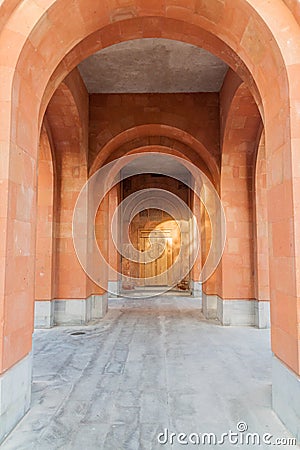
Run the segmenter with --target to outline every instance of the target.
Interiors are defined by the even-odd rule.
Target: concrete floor
[[[237,422],[244,421],[248,426],[248,432],[269,433],[277,437],[291,437],[271,409],[271,355],[268,330],[259,330],[254,328],[222,327],[215,323],[204,320],[196,300],[191,298],[169,296],[164,298],[141,300],[111,300],[109,312],[101,322],[85,327],[63,327],[36,331],[34,335],[34,365],[32,406],[30,411],[2,445],[1,450],[46,450],[50,449],[107,450],[132,450],[196,448],[200,445],[158,444],[156,436],[166,428],[171,432],[196,433],[213,432],[219,436],[230,430],[236,432]],[[243,448],[242,444],[232,445],[227,442],[219,448]],[[75,330],[82,330],[87,334],[76,336],[70,335]],[[267,444],[249,448],[271,448]],[[211,444],[205,448],[218,448]],[[283,448],[298,448],[292,445]]]

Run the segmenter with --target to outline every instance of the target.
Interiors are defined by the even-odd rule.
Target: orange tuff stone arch
[[[95,137],[90,140],[90,146],[94,159],[91,159],[91,174],[95,173],[98,169],[108,163],[125,155],[144,152],[161,152],[181,157],[190,161],[206,174],[218,190],[219,184],[219,155],[215,140],[209,137],[215,133],[218,137],[219,131],[219,119],[211,124],[205,118],[205,110],[202,110],[203,122],[196,132],[190,125],[189,119],[185,124],[190,126],[189,131],[194,132],[197,137],[183,129],[175,126],[178,122],[183,123],[182,117],[172,114],[175,125],[171,126],[165,123],[165,117],[157,117],[157,121],[162,120],[161,124],[148,123],[144,125],[140,125],[124,130],[120,124],[112,122],[106,130],[102,133],[101,121],[97,115],[93,120],[95,114],[91,113],[92,127]],[[202,268],[202,261],[201,252],[199,252],[191,274],[192,293],[199,295],[202,290],[199,282]],[[132,117],[142,117],[142,121],[146,120],[141,111],[137,112],[134,106],[134,96],[130,96],[133,106],[126,104],[126,113]],[[117,252],[111,238],[109,238],[109,251],[114,267],[118,266],[118,259]],[[109,217],[112,217],[117,197],[115,187],[109,194],[111,204]],[[193,204],[193,211],[199,215],[199,230],[201,227],[200,201],[196,195]],[[119,96],[114,96],[110,101],[119,108],[125,99],[121,102]],[[196,116],[197,120],[201,123],[201,116],[196,114],[189,97],[189,106],[191,110],[191,116]],[[111,291],[117,292],[117,280],[109,279]],[[115,135],[112,139],[108,140],[110,127],[114,131]],[[208,95],[209,104],[215,104],[215,99]],[[207,147],[199,140],[206,134],[206,143]],[[137,104],[141,105],[143,99],[139,96]],[[99,137],[95,132],[99,127],[101,131]],[[120,110],[120,118],[125,118]],[[183,101],[181,100],[180,105],[183,109]],[[107,116],[111,115],[109,107]],[[155,138],[157,144],[153,146]],[[104,116],[104,122],[108,123]],[[146,145],[142,145],[143,142],[146,141]],[[116,132],[119,127],[119,134]],[[118,171],[122,169],[118,166]]]
[[[224,324],[243,324],[254,325],[259,322],[258,308],[254,301],[255,297],[254,284],[254,231],[253,178],[254,166],[257,144],[261,123],[261,118],[256,104],[247,87],[230,71],[223,85],[221,93],[221,136],[222,156],[220,194],[226,217],[226,244],[220,265],[218,269],[216,284],[217,298],[206,296],[207,310],[211,309],[210,301],[217,302],[217,318]]]
[[[54,295],[55,259],[55,251],[54,234],[56,220],[54,208],[56,201],[55,183],[56,175],[56,167],[54,159],[53,141],[47,120],[45,120],[41,131],[38,161],[37,210],[36,249],[35,282],[35,313],[35,326],[42,326],[49,327],[53,325],[53,307],[52,300]]]
[[[203,170],[208,177],[214,182],[212,175],[206,164],[197,152],[189,146],[181,142],[177,139],[159,135],[157,136],[146,136],[142,137],[126,142],[122,145],[113,153],[109,157],[104,164],[106,164],[125,155],[131,152],[135,152],[137,148],[143,148],[146,153],[149,146],[156,148],[164,147],[166,152],[167,153],[176,155],[185,158]]]
[[[140,155],[144,153],[154,153],[165,154],[178,157],[182,159],[182,165],[185,166],[184,161],[192,162],[197,167],[209,178],[212,180],[212,176],[204,162],[199,157],[197,163],[190,158],[186,153],[163,145],[149,145],[125,150],[121,154],[116,150],[118,157],[112,154],[109,162],[117,161],[110,169],[110,179],[113,180],[126,166],[129,162],[118,158],[130,155]],[[193,296],[201,296],[201,285],[200,281],[202,269],[202,253],[200,248],[196,256],[190,274],[190,288]],[[120,187],[117,183],[108,193],[109,209],[109,216],[108,225],[112,223],[112,218],[118,205],[122,199],[120,193]],[[111,235],[109,235],[108,240],[109,265],[116,270],[121,267],[120,255],[118,253]],[[202,204],[198,196],[193,194],[188,205],[193,213],[197,221],[199,229],[201,231],[201,221],[203,217],[201,213]],[[113,275],[109,273],[109,279],[110,293],[119,294],[119,284],[114,272]],[[96,227],[99,245],[102,238],[103,240],[103,227],[97,226],[101,219],[98,215],[96,218]],[[115,236],[118,236],[118,230],[115,230]],[[185,167],[189,170],[189,164]],[[94,167],[95,172],[98,167]]]
[[[54,297],[63,299],[72,298],[84,298],[86,293],[86,277],[77,260],[72,240],[72,216],[78,194],[83,186],[87,179],[87,163],[86,159],[87,145],[87,139],[84,143],[83,133],[86,128],[88,111],[87,106],[87,93],[82,95],[81,103],[77,104],[72,92],[64,82],[55,92],[48,106],[46,115],[52,134],[55,143],[57,172],[57,197],[58,201],[55,206],[57,215],[56,232],[56,277],[54,291]],[[84,112],[86,116],[83,123],[80,117]]]
[[[38,0],[18,1],[7,0],[0,5],[5,14],[0,36],[0,77],[2,81],[0,89],[0,141],[3,157],[1,172],[3,195],[0,227],[3,243],[0,254],[2,264],[1,291],[3,318],[0,333],[2,349],[0,364],[1,381],[9,379],[12,370],[18,370],[23,363],[29,374],[34,290],[34,251],[36,208],[36,163],[40,128],[45,110],[52,95],[60,83],[76,64],[97,49],[122,41],[139,37],[164,37],[200,45],[223,58],[244,80],[259,105],[264,120],[266,139],[268,202],[269,225],[271,234],[279,234],[283,244],[270,250],[270,291],[273,313],[272,344],[275,355],[274,364],[274,406],[284,420],[292,422],[284,409],[284,389],[294,383],[299,394],[299,383],[295,384],[300,371],[299,299],[300,277],[300,243],[299,234],[300,212],[298,148],[300,135],[299,116],[300,33],[298,23],[283,1],[261,2],[254,0],[228,0],[224,3],[217,0],[189,1],[178,6],[178,0],[128,0],[122,9],[118,3],[109,1],[65,0]],[[8,428],[13,426],[28,407],[28,400],[17,411]],[[288,321],[284,322],[278,311],[283,298],[287,308]],[[279,380],[285,377],[287,381],[282,389]],[[28,390],[28,377],[22,386]],[[14,314],[21,307],[25,314]],[[296,426],[294,422],[288,424],[294,431]],[[64,16],[68,10],[68,21]]]
[[[192,152],[198,156],[198,164],[199,162],[199,157],[207,167],[217,186],[219,175],[218,163],[211,153],[200,141],[186,131],[173,126],[162,124],[147,124],[130,128],[120,133],[105,144],[96,156],[90,168],[90,173],[92,174],[106,162],[110,160],[116,151],[125,144],[132,142],[136,139],[147,137],[148,138],[160,136],[164,138],[175,139],[179,142],[187,146]],[[191,159],[191,154],[187,155],[187,152],[181,151],[182,155],[189,156],[189,159],[196,163],[195,157]]]
[[[255,297],[259,302],[258,307],[263,308],[268,308],[268,304],[270,300],[269,271],[269,239],[268,224],[267,201],[267,169],[266,162],[265,139],[265,134],[263,129],[262,131],[258,146],[255,171],[253,175],[255,212],[255,244],[254,246],[256,259],[254,268],[255,284]],[[274,235],[274,245],[276,238]]]
[[[217,187],[219,186],[219,162],[220,158],[218,142],[219,136],[219,103],[218,94],[209,93],[203,95],[177,94],[175,99],[171,94],[160,94],[148,96],[143,94],[103,95],[92,95],[90,99],[90,128],[89,151],[90,175],[94,174],[99,168],[112,161],[126,155],[139,152],[162,152],[186,158],[200,168]],[[118,259],[117,252],[110,236],[109,241],[109,253],[114,267],[118,267]],[[198,289],[201,270],[200,254],[196,262],[197,272],[193,269],[192,278],[194,287],[198,281]],[[117,197],[115,186],[109,194],[110,210],[110,217],[112,217]],[[110,291],[116,293],[118,287],[117,280],[109,278]],[[99,236],[103,237],[103,231],[97,226]],[[130,128],[125,128],[129,124],[136,124]],[[157,123],[151,123],[154,117]],[[151,108],[146,108],[150,101]],[[152,111],[155,107],[155,118]],[[100,217],[96,221],[100,223]],[[122,169],[118,166],[118,171]]]
[[[96,294],[101,295],[102,291],[90,281],[79,263],[73,243],[72,228],[73,213],[79,193],[87,181],[88,173],[87,163],[88,145],[88,94],[78,71],[73,70],[55,92],[47,108],[46,115],[55,142],[57,174],[56,181],[57,197],[58,201],[55,206],[57,219],[55,226],[55,261],[56,265],[54,289],[54,306],[52,322],[56,324],[68,324],[72,319],[72,323],[84,323],[94,317],[96,313],[90,310],[91,296]]]

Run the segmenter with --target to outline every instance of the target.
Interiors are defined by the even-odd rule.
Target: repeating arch
[[[264,118],[266,145],[269,226],[274,236],[279,229],[284,241],[279,248],[270,248],[270,293],[274,309],[272,333],[273,353],[296,373],[300,373],[299,333],[300,243],[298,226],[300,222],[298,149],[300,135],[299,118],[300,34],[297,21],[283,1],[261,2],[254,0],[192,0],[178,7],[178,0],[126,0],[120,8],[120,3],[107,0],[26,0],[1,3],[2,18],[0,40],[0,79],[5,81],[0,85],[0,140],[3,151],[2,177],[5,181],[2,208],[7,213],[0,225],[0,230],[4,243],[1,255],[4,261],[5,270],[0,287],[4,301],[2,308],[4,317],[12,316],[19,306],[18,299],[22,298],[24,314],[11,328],[8,323],[1,327],[2,354],[0,364],[1,374],[31,352],[31,344],[35,230],[32,224],[36,216],[36,164],[40,131],[44,114],[53,94],[61,82],[79,62],[95,51],[122,41],[144,37],[161,37],[191,43],[207,49],[227,62],[246,84],[256,101]],[[280,312],[284,301],[288,304],[291,323],[283,322]],[[30,242],[19,249],[21,253],[14,253],[16,237],[22,237],[21,242]],[[15,218],[12,206],[18,201]],[[278,178],[278,168],[283,168]],[[11,46],[8,52],[7,41]]]
[[[219,296],[224,299],[251,299],[255,298],[254,285],[254,236],[253,217],[254,213],[253,196],[253,178],[255,159],[262,120],[255,102],[245,83],[236,84],[235,80],[227,79],[228,87],[224,89],[223,96],[226,94],[227,110],[223,111],[224,116],[223,131],[221,138],[222,142],[221,195],[222,203],[225,209],[227,220],[227,242],[221,264],[222,268],[219,274],[221,278]]]
[[[209,151],[205,148],[203,144],[196,139],[191,135],[183,130],[166,125],[156,124],[148,124],[135,127],[122,132],[107,143],[99,152],[92,164],[90,169],[90,173],[93,173],[107,161],[110,155],[113,155],[116,150],[126,143],[133,141],[134,139],[152,136],[161,136],[173,139],[175,139],[191,148],[204,162],[210,171],[216,183],[218,182],[219,174],[219,168],[217,163]]]

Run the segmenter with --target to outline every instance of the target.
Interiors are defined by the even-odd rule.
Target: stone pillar
[[[196,255],[194,254],[190,256],[194,259],[194,264],[191,273],[190,287],[192,292],[193,297],[198,298],[202,307],[202,284],[200,280],[202,267],[202,260],[201,237],[201,222],[202,224],[201,215],[201,208],[202,210],[201,202],[198,196],[194,192],[192,197],[193,212],[196,222],[196,224],[192,223],[192,226],[190,232],[191,239],[195,242],[198,234],[199,241],[199,245],[198,254]],[[197,224],[198,230],[198,231],[195,228]]]
[[[268,225],[267,202],[266,166],[265,143],[265,133],[263,132],[260,139],[257,156],[256,167],[254,175],[255,186],[254,197],[255,204],[254,217],[255,236],[254,237],[254,253],[255,257],[254,274],[255,286],[254,284],[256,302],[255,307],[255,325],[259,328],[270,328],[270,298],[269,275],[269,242]]]
[[[108,278],[108,292],[110,296],[117,296],[119,293],[119,287],[120,281],[117,276],[116,272],[118,272],[120,268],[120,256],[115,245],[119,243],[118,242],[120,229],[119,217],[115,217],[113,223],[113,218],[119,204],[120,189],[119,185],[115,185],[110,191],[108,200],[109,204],[108,229],[108,258],[109,264],[113,270],[109,271]],[[113,233],[114,238],[116,242],[113,241],[112,235]]]
[[[10,146],[2,144],[1,149],[0,190],[1,197],[0,220],[0,233],[1,237],[0,252],[0,296],[1,302],[0,317],[0,443],[27,411],[30,405],[31,387],[31,357],[34,307],[35,230],[36,212],[36,156],[34,146],[23,148],[12,142]]]
[[[54,322],[54,304],[53,299],[55,254],[54,249],[54,231],[55,227],[54,208],[55,198],[54,175],[51,145],[46,125],[44,124],[41,132],[38,163],[37,204],[36,258],[35,277],[35,328],[49,328],[53,326]]]

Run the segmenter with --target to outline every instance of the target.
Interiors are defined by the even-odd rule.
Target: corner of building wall
[[[28,411],[30,407],[31,397],[32,367],[32,353],[30,353],[16,364],[1,375],[0,376],[0,444],[13,429]]]

